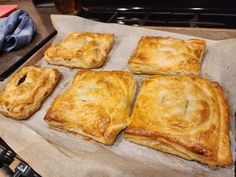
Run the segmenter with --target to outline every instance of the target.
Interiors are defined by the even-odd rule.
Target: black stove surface
[[[78,15],[87,18],[95,20],[104,22],[115,23],[138,26],[166,26],[189,27],[198,27],[221,28],[236,28],[236,0],[200,0],[196,1],[182,0],[165,0],[153,1],[149,0],[143,1],[144,0],[132,1],[115,1],[113,2],[105,0],[96,1],[94,0],[87,0],[80,3],[80,10]]]

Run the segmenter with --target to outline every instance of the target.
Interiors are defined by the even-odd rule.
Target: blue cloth
[[[17,10],[9,15],[8,17],[2,18],[0,20],[0,52],[5,51],[3,52],[8,52],[12,50],[20,48],[30,43],[34,34],[36,31],[36,26],[32,19],[31,18],[25,11],[21,10]]]

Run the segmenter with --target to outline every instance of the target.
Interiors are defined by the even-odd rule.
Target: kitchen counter
[[[37,28],[37,33],[30,44],[20,49],[6,53],[0,55],[0,80],[2,80],[6,77],[11,74],[11,71],[13,71],[19,67],[19,65],[26,61],[32,54],[32,53],[36,52],[40,45],[44,44],[46,42],[46,38],[51,36],[54,34],[55,36],[55,31],[51,23],[49,15],[51,13],[56,13],[58,12],[54,9],[56,8],[45,11],[48,12],[44,14],[44,11],[41,9],[36,9],[33,4],[32,1],[28,0],[15,0],[11,1],[0,1],[0,5],[14,4],[18,5],[18,9],[22,9],[28,12],[28,13],[32,18],[36,24]]]

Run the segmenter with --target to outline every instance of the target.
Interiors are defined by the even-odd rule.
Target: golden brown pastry
[[[150,77],[144,81],[131,117],[131,122],[125,132],[125,137],[130,141],[140,144],[162,151],[179,156],[186,159],[198,161],[208,165],[209,167],[224,166],[230,166],[232,163],[232,159],[230,147],[229,132],[228,124],[229,120],[228,105],[223,92],[219,84],[200,77],[188,75],[172,75],[166,76],[156,75]]]
[[[79,134],[105,144],[113,144],[118,133],[127,126],[130,121],[129,118],[130,110],[135,91],[136,85],[135,81],[132,78],[132,74],[125,71],[106,71],[98,72],[87,70],[80,70],[77,74],[70,88],[62,94],[58,96],[45,116],[45,121],[51,126]]]
[[[114,35],[106,33],[95,33],[85,32],[87,33],[72,32],[67,35],[61,43],[51,46],[45,53],[44,59],[50,64],[61,65],[71,67],[75,67],[87,69],[92,68],[96,68],[100,67],[105,63],[108,53],[111,48],[113,44],[114,39]]]
[[[30,116],[39,109],[44,99],[51,93],[53,89],[56,85],[60,77],[60,73],[55,69],[46,68],[42,68],[34,66],[29,66],[23,68],[12,77],[9,82],[6,86],[4,91],[0,93],[0,112],[7,116],[14,118],[19,120],[28,118]]]
[[[132,71],[136,73],[143,74],[166,74],[185,73],[200,74],[200,69],[201,61],[206,47],[206,43],[204,40],[196,39],[192,39],[185,41],[176,38],[168,37],[161,37],[143,36],[140,40],[136,49],[129,61],[129,65]]]

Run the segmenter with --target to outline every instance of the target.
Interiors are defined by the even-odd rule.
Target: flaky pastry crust
[[[48,111],[44,119],[51,126],[79,134],[105,144],[113,144],[118,133],[127,126],[130,121],[129,117],[131,106],[135,91],[136,83],[132,78],[132,74],[125,71],[103,71],[99,72],[87,70],[80,70],[77,74],[70,88],[62,94],[57,97],[51,107]]]
[[[232,163],[232,159],[230,147],[229,130],[228,125],[229,121],[228,104],[223,92],[219,84],[200,77],[188,75],[172,75],[166,76],[156,75],[151,77],[144,81],[131,117],[131,122],[125,132],[125,137],[131,141],[140,144],[162,151],[179,156],[186,159],[198,161],[208,165],[209,167],[230,166]]]
[[[114,38],[114,34],[102,33],[95,33],[85,32],[87,33],[72,32],[65,37],[61,43],[51,46],[45,53],[44,60],[51,64],[60,65],[71,67],[75,67],[87,69],[92,68],[97,68],[102,66],[105,62],[108,54],[113,44]]]
[[[198,75],[200,72],[201,66],[200,68],[202,58],[206,47],[206,41],[199,39],[192,39],[185,41],[176,38],[170,37],[165,37],[143,36],[140,40],[136,49],[131,57],[129,61],[129,66],[133,72],[140,74],[174,74],[179,73],[194,74]]]
[[[53,89],[56,85],[60,77],[60,73],[55,69],[46,68],[42,68],[35,66],[29,66],[23,68],[12,77],[9,82],[6,86],[4,91],[0,93],[0,112],[6,116],[14,118],[19,120],[28,118],[30,116],[39,109],[44,99],[51,93]]]

